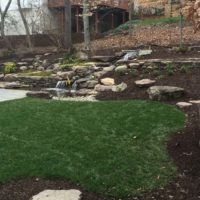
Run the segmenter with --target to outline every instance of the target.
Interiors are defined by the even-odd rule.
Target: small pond
[[[25,98],[26,96],[27,91],[19,90],[2,89],[1,89],[0,90],[0,102],[5,101],[17,99]]]

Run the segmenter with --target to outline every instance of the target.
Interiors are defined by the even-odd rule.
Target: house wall
[[[48,0],[41,0],[41,5],[34,6],[30,6],[30,4],[26,4],[28,5],[22,7],[23,11],[24,14],[29,26],[31,34],[40,34],[47,33],[58,30],[58,16],[56,10],[50,10],[48,7]],[[20,14],[17,8],[18,7],[12,7],[12,9],[8,11],[8,13],[5,26],[5,34],[8,35],[25,35],[26,33],[24,26],[22,22]]]

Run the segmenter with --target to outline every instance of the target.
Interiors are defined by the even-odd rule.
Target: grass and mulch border
[[[71,177],[72,182],[78,182],[90,190],[103,194],[120,197],[129,195],[133,196],[166,184],[171,176],[176,171],[169,161],[163,145],[159,146],[166,140],[166,133],[172,133],[181,128],[184,122],[184,116],[172,107],[158,103],[137,101],[86,103],[81,103],[77,107],[77,103],[68,103],[66,108],[66,103],[62,102],[54,102],[25,99],[19,101],[7,102],[0,104],[1,110],[1,135],[3,136],[1,148],[8,147],[9,152],[5,151],[2,154],[4,161],[1,166],[1,180],[6,181],[13,178],[38,176],[47,178],[60,177],[64,178]],[[24,199],[37,190],[40,184],[40,189],[57,185],[54,189],[57,188],[70,187],[77,188],[77,186],[61,181],[48,181],[38,178],[31,178],[24,180],[14,181],[0,186],[0,199]],[[73,157],[70,163],[65,163],[66,169],[59,168],[59,156],[48,155],[45,159],[49,148],[59,155],[66,149],[67,144],[64,139],[70,142],[66,153],[72,150]],[[101,133],[90,135],[88,131],[91,124],[95,125],[90,133],[95,133],[99,130],[113,133],[106,136],[112,136],[111,141],[102,137],[102,145],[98,146],[97,139],[101,137]],[[76,123],[83,125],[89,135],[78,138],[74,131],[77,127]],[[98,163],[94,163],[97,168],[95,169],[92,161],[99,162],[101,168],[106,175],[92,176],[93,172],[98,171]],[[99,199],[96,195],[88,192],[84,192],[84,199]],[[101,121],[98,116],[103,116],[101,125],[96,124],[91,118],[94,113],[98,113],[97,122]],[[69,164],[75,164],[75,174],[71,171],[67,174]],[[89,153],[81,154],[84,150],[84,143],[88,142],[87,149]],[[65,137],[59,140],[59,134],[64,130],[70,130],[61,136]],[[76,115],[76,120],[73,119],[73,114],[79,111],[83,111],[81,115]],[[139,165],[135,165],[131,160],[136,163],[140,158],[143,164]],[[6,195],[10,188],[17,191]],[[48,114],[48,109],[53,112],[55,118]],[[89,141],[92,135],[94,143],[90,145]],[[49,144],[53,137],[57,142]],[[59,129],[59,133],[55,133],[50,130],[55,130]],[[44,151],[40,151],[40,146],[47,149]],[[78,168],[85,170],[82,175]],[[107,167],[111,169],[111,173],[106,171]],[[54,149],[55,145],[63,150]],[[120,109],[120,114],[116,114],[116,110]],[[137,112],[137,118],[131,119]],[[97,179],[105,181],[103,185]],[[106,153],[101,149],[107,147]],[[155,154],[150,153],[153,147]],[[113,183],[117,188],[113,187],[109,188]],[[132,170],[134,166],[140,168]],[[6,113],[13,112],[12,116]],[[112,157],[106,160],[107,155]],[[138,178],[136,171],[140,172]],[[130,184],[133,180],[138,182]],[[144,115],[146,110],[149,115]],[[132,159],[132,156],[137,157],[137,159]],[[159,164],[159,160],[165,161]],[[85,167],[84,169],[84,160],[86,160]],[[83,157],[90,155],[87,159]],[[116,169],[117,174],[112,171]],[[70,137],[70,132],[74,134]],[[133,150],[138,146],[138,150]],[[74,147],[73,142],[77,144]],[[81,151],[75,151],[81,148]],[[66,122],[71,119],[70,123]],[[122,122],[125,126],[123,129]],[[82,163],[79,162],[81,157]],[[103,110],[103,106],[107,109]],[[15,121],[11,121],[14,117]],[[139,146],[137,144],[143,142]],[[70,169],[74,169],[72,165]],[[60,112],[56,113],[57,109]],[[113,127],[110,131],[110,126]],[[136,126],[138,129],[134,130]],[[116,133],[118,136],[114,137]],[[76,156],[78,160],[74,159]],[[40,166],[38,172],[38,165]],[[102,130],[99,126],[103,127]],[[72,123],[74,128],[72,129]],[[125,144],[124,148],[122,144]],[[122,155],[124,151],[125,155]],[[140,184],[140,180],[143,180]],[[112,122],[110,121],[111,116]],[[127,169],[125,168],[130,165]]]

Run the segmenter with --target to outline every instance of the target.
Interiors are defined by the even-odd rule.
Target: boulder
[[[27,63],[35,61],[34,60],[34,58],[25,58],[21,59],[21,62],[26,62]]]
[[[20,66],[25,66],[29,64],[26,62],[18,62],[17,65]]]
[[[64,72],[59,71],[58,73],[57,71],[57,75],[63,79],[65,79],[65,80],[69,78],[70,80],[74,75],[75,77],[75,72],[74,71],[70,71]]]
[[[98,84],[98,85],[95,86],[95,91],[99,92],[112,91],[113,86],[107,86]]]
[[[26,96],[27,94],[27,97],[37,98],[48,99],[52,99],[53,96],[48,92],[44,91],[30,91],[32,92],[27,92]]]
[[[78,84],[86,82],[90,80],[89,76],[88,78],[83,78],[79,79],[76,81],[77,83]]]
[[[30,69],[34,69],[34,67],[35,66],[31,65],[27,67]]]
[[[36,68],[38,69],[36,70],[40,71],[44,71],[46,69],[42,66],[40,66]]]
[[[87,83],[87,88],[91,89],[94,88],[95,88],[95,87],[98,83],[98,81],[96,80],[89,80]]]
[[[94,75],[94,77],[99,78],[106,74],[108,72],[104,71],[98,71],[100,72],[95,72]]]
[[[90,67],[82,66],[74,66],[72,69],[78,76],[83,77],[91,73],[90,69],[88,68]]]
[[[109,56],[106,55],[102,56],[94,56],[90,59],[97,61],[104,62],[109,62],[114,60],[115,58],[115,56]]]
[[[89,56],[88,52],[80,51],[79,50],[76,54],[76,57],[80,60],[85,61],[89,60]]]
[[[140,56],[144,56],[152,54],[153,51],[148,49],[146,50],[139,50],[138,55]]]
[[[153,85],[156,81],[154,80],[147,79],[143,79],[141,80],[135,81],[135,84],[139,87],[148,87]]]
[[[96,93],[98,92],[90,89],[79,89],[81,90],[77,90],[76,93],[77,96],[83,96],[94,95],[98,94]]]
[[[100,80],[101,84],[102,84],[106,86],[114,85],[115,84],[115,80],[112,78],[104,78]]]
[[[25,85],[20,83],[21,82],[8,82],[10,83],[5,83],[5,84],[4,88],[7,89],[14,89],[25,88],[29,88],[29,85]]]
[[[130,63],[128,64],[130,68],[137,68],[141,65],[138,63]]]
[[[20,71],[25,71],[29,68],[26,66],[21,66],[20,69]]]
[[[179,102],[175,105],[177,105],[177,107],[181,108],[185,108],[193,106],[192,105],[192,103],[184,102]]]
[[[183,96],[184,94],[184,89],[179,87],[165,86],[154,86],[150,87],[147,91],[148,95],[149,93],[149,98],[153,100],[170,100],[179,98]]]
[[[113,92],[122,92],[126,90],[128,86],[127,85],[126,83],[122,82],[121,84],[113,86],[112,89]]]
[[[0,81],[3,81],[4,78],[4,74],[0,74]]]
[[[121,65],[115,68],[116,73],[117,72],[126,72],[128,68],[127,65]]]
[[[18,78],[17,74],[8,74],[4,76],[4,81],[9,82],[13,82],[18,80]]]
[[[81,200],[81,197],[82,193],[78,190],[46,190],[42,192],[41,192],[38,194],[32,197],[30,200]]]
[[[112,65],[108,67],[104,67],[103,70],[103,71],[107,72],[111,72],[112,71],[116,68],[114,67],[116,66]]]

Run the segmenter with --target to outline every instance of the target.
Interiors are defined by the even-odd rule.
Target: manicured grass
[[[140,26],[154,26],[170,24],[178,24],[180,21],[180,17],[174,17],[166,18],[163,17],[159,18],[149,18],[141,20],[132,20],[125,23],[119,26],[113,30],[112,30],[107,33],[120,33],[124,31],[129,30],[131,28],[132,28]]]
[[[183,127],[185,119],[184,114],[171,106],[153,102],[137,101],[107,102],[96,102],[92,103],[82,102],[69,102],[45,101],[30,99],[25,99],[16,101],[0,103],[0,182],[5,182],[16,178],[36,176],[47,178],[59,178],[73,181],[75,183],[79,183],[82,187],[100,194],[114,196],[119,198],[128,196],[137,195],[163,185],[167,183],[171,177],[176,173],[176,169],[169,157],[166,150],[166,142],[171,135]]]

